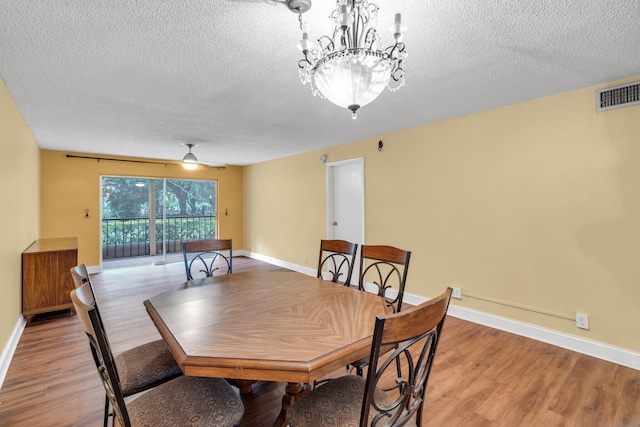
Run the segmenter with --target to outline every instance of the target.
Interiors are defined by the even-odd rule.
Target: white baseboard
[[[87,266],[87,272],[90,274],[102,273],[103,269],[101,265],[96,265],[98,266]]]
[[[5,346],[0,357],[0,389],[1,389],[12,359],[22,334],[26,325],[25,319],[20,315],[19,318],[8,341]]]
[[[455,317],[536,340],[590,356],[638,370],[640,370],[640,353],[633,352],[625,349],[571,335],[566,334],[525,323],[457,306],[451,304],[447,314]]]
[[[237,251],[237,255],[242,255],[265,262],[285,268],[305,274],[312,276],[315,276],[317,272],[317,268],[302,266],[274,258],[251,252],[242,250],[241,251]],[[234,255],[236,255],[236,251],[234,251]]]
[[[640,371],[640,354],[629,350],[547,329],[537,326],[470,309],[459,307],[453,304],[449,306],[448,315],[482,325],[512,333],[546,343],[624,366]],[[240,251],[246,256],[296,271],[310,275],[316,275],[316,269],[297,265],[284,261],[245,251]],[[412,305],[418,305],[430,299],[415,294],[405,293],[403,300]]]

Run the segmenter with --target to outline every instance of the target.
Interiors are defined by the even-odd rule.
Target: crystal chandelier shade
[[[367,0],[337,0],[336,7],[330,17],[335,26],[332,37],[324,36],[314,42],[309,40],[306,25],[300,19],[303,38],[297,45],[305,57],[299,62],[301,80],[303,84],[309,83],[313,94],[327,99],[337,105],[352,111],[352,117],[356,118],[358,109],[376,99],[386,87],[393,91],[404,85],[405,78],[404,65],[406,58],[405,44],[401,41],[404,28],[401,24],[400,14],[396,14],[392,31],[396,44],[381,50],[382,43],[375,27],[378,10],[377,6]]]

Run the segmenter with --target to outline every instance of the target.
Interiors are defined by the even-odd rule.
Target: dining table
[[[185,375],[227,378],[250,384],[256,381],[287,382],[281,411],[273,426],[286,426],[285,413],[289,405],[316,381],[353,362],[369,355],[376,315],[385,313],[386,305],[380,296],[290,270],[278,270],[265,272],[250,271],[187,281],[144,301],[147,312]]]

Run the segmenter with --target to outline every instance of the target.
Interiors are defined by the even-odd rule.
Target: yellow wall
[[[307,153],[296,156],[258,164],[245,168],[244,183],[244,193],[245,213],[244,217],[245,235],[245,248],[250,251],[316,269],[318,256],[319,240],[325,236],[325,166],[319,162],[317,153]]]
[[[0,347],[4,348],[21,315],[21,253],[34,241],[38,238],[38,231],[40,208],[39,204],[40,182],[40,151],[34,138],[7,90],[2,80],[0,80],[0,233],[1,238],[0,252]]]
[[[595,113],[595,90],[607,84],[536,100],[246,167],[244,172],[245,222],[245,247],[257,253],[302,265],[306,256],[311,267],[316,263],[318,240],[325,236],[325,167],[317,159],[324,152],[329,162],[365,157],[365,239],[367,244],[388,244],[413,251],[407,291],[425,297],[437,296],[445,286],[462,287],[464,297],[453,304],[639,352],[640,348],[640,210],[640,105]],[[589,314],[591,330],[578,330],[573,319],[577,311]],[[384,140],[384,150],[377,151],[378,139]],[[541,314],[522,308],[529,308],[547,313]],[[490,303],[472,296],[495,301]]]
[[[78,254],[79,262],[92,266],[99,265],[101,256],[100,243],[100,176],[107,175],[161,178],[162,177],[174,178],[218,180],[218,226],[220,238],[232,238],[234,242],[234,249],[242,249],[243,236],[242,215],[243,204],[242,195],[242,171],[241,167],[211,168],[202,167],[194,171],[187,171],[179,164],[152,164],[71,158],[67,158],[67,154],[82,155],[84,154],[42,150],[41,201],[42,210],[40,228],[42,238],[78,236]],[[85,209],[90,211],[90,218],[85,218]],[[228,216],[223,215],[228,208]]]

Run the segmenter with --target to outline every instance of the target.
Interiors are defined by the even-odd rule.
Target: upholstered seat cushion
[[[172,378],[183,374],[170,352],[165,342],[161,340],[157,340],[128,350],[114,357],[118,372],[124,397],[146,390]]]
[[[138,397],[128,404],[127,408],[132,427],[202,427],[206,426],[217,427],[230,427],[238,424],[244,413],[244,407],[239,396],[226,380],[218,378],[213,378],[182,376],[163,384]]]
[[[318,387],[298,400],[287,410],[286,419],[291,427],[358,427],[363,403],[365,387],[365,378],[353,375],[334,379]],[[380,404],[392,403],[392,398],[386,395],[383,391],[376,389],[375,394],[375,401]],[[370,413],[368,426],[376,413]]]

